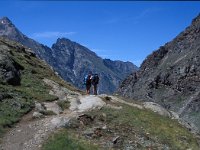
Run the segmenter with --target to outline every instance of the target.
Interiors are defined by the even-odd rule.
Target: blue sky
[[[58,37],[65,37],[83,45],[97,53],[100,56],[104,58],[109,58],[113,60],[117,60],[130,61],[139,66],[144,59],[155,50],[157,49],[174,38],[190,24],[193,18],[197,16],[200,12],[200,2],[195,2],[173,1],[169,2],[157,1],[124,1],[94,1],[96,2],[88,1],[70,1],[1,1],[0,17],[6,16],[15,24],[18,29],[28,36],[43,44],[50,46],[54,43]]]

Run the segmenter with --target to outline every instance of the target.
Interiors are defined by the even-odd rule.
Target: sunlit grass
[[[79,138],[69,133],[65,130],[62,130],[57,133],[52,135],[51,135],[47,141],[43,146],[42,150],[97,150],[98,148],[98,147],[90,143],[89,142]]]

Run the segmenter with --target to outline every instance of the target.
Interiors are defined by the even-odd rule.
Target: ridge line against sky
[[[174,38],[188,26],[190,25],[192,20],[200,13],[200,2],[183,2],[179,1],[174,2],[152,1],[154,2],[144,1],[141,2],[137,1],[125,1],[127,2],[119,1],[116,2],[112,1],[96,1],[98,2],[87,1],[83,2],[63,1],[0,1],[1,8],[0,11],[1,17],[6,16],[12,21],[21,32],[39,42],[50,47],[56,40],[58,38],[64,37],[81,44],[92,50],[102,57],[114,60],[130,61],[139,66],[144,59],[153,51],[158,49],[161,46],[170,41]]]

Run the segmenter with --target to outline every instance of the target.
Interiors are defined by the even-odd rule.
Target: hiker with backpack
[[[99,78],[98,74],[92,74],[91,70],[84,78],[84,84],[86,87],[86,94],[90,94],[90,89],[92,84],[93,88],[93,94],[96,95],[97,95],[97,86],[99,82]]]
[[[91,78],[91,82],[93,86],[93,94],[96,95],[97,95],[97,86],[99,82],[99,78],[98,74],[93,74]]]
[[[84,84],[86,87],[86,94],[90,94],[91,83],[92,79],[91,81],[92,76],[92,72],[90,71],[84,78]]]

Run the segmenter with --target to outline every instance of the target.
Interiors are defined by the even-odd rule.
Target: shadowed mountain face
[[[178,113],[180,117],[186,120],[195,124],[200,130],[200,15],[193,20],[191,25],[188,27],[173,40],[161,47],[146,58],[142,64],[140,70],[136,73],[131,74],[127,79],[123,81],[123,82],[118,90],[120,94],[126,97],[129,97],[143,101],[152,101],[160,104],[165,107]]]
[[[32,49],[36,54],[40,58],[44,60],[53,67],[54,70],[59,73],[62,78],[73,83],[77,87],[82,89],[84,88],[83,81],[84,76],[90,71],[94,73],[98,73],[100,76],[99,93],[113,93],[119,85],[122,80],[128,75],[132,72],[135,72],[138,68],[130,62],[114,61],[107,59],[103,59],[97,56],[96,54],[85,47],[77,43],[73,42],[68,39],[63,38],[57,40],[55,44],[52,45],[52,48],[43,45],[29,38],[20,32],[12,23],[8,18],[4,17],[5,18],[0,19],[0,36],[4,36],[10,39],[18,42]]]

